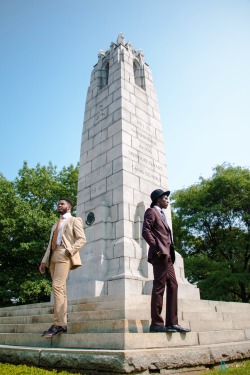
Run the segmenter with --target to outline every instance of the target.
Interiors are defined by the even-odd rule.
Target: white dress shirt
[[[57,245],[60,245],[62,240],[62,232],[63,226],[65,222],[66,219],[72,216],[70,212],[69,212],[65,214],[61,217],[62,219],[62,221],[58,232],[57,241],[56,240]]]

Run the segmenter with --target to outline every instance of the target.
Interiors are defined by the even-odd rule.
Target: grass
[[[3,375],[71,375],[73,374],[66,371],[49,370],[45,370],[45,369],[32,366],[20,365],[16,365],[4,363],[0,363],[0,374]],[[74,373],[74,375],[82,375],[79,373]]]
[[[10,364],[0,363],[0,374],[3,375],[71,375],[73,374],[66,371],[54,370],[45,370],[45,369],[32,366],[20,365],[16,365]],[[199,375],[250,375],[250,360],[247,361],[234,363],[230,364],[226,364],[222,363],[217,369],[206,371]],[[74,375],[82,375],[79,373],[74,373]]]
[[[201,373],[200,375],[250,375],[250,360],[246,361],[233,363],[229,364],[225,363],[220,364],[219,368]]]

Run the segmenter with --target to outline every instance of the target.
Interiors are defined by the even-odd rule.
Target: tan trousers
[[[65,248],[61,246],[57,246],[57,248],[52,253],[50,264],[50,271],[52,279],[52,289],[54,296],[54,318],[53,325],[60,326],[67,326],[67,302],[66,281],[69,273],[70,267],[70,259],[65,253]]]

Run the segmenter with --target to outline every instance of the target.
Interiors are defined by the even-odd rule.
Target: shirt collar
[[[160,212],[162,212],[161,208],[159,206],[155,205],[152,207],[155,208]]]
[[[72,216],[70,212],[66,213],[63,215],[62,214],[62,218],[61,216],[62,220],[66,219]]]

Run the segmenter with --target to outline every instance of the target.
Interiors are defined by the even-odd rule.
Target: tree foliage
[[[186,274],[190,282],[198,284],[203,299],[250,302],[250,249],[249,244],[250,234],[249,230],[250,220],[250,172],[247,168],[235,167],[225,164],[215,168],[212,177],[208,179],[201,178],[199,183],[173,193],[173,223],[176,245],[185,259],[185,266]]]
[[[13,181],[9,181],[2,175],[0,175],[0,268],[0,305],[5,306],[10,305],[13,299],[22,303],[29,303],[40,302],[48,300],[50,293],[50,281],[48,275],[41,276],[38,271],[39,264],[46,249],[52,224],[57,220],[56,205],[61,196],[66,196],[76,203],[77,184],[78,176],[78,166],[71,165],[67,168],[65,167],[60,171],[50,163],[47,167],[39,164],[34,168],[29,168],[27,162],[24,162],[22,169],[19,170],[18,177]]]

